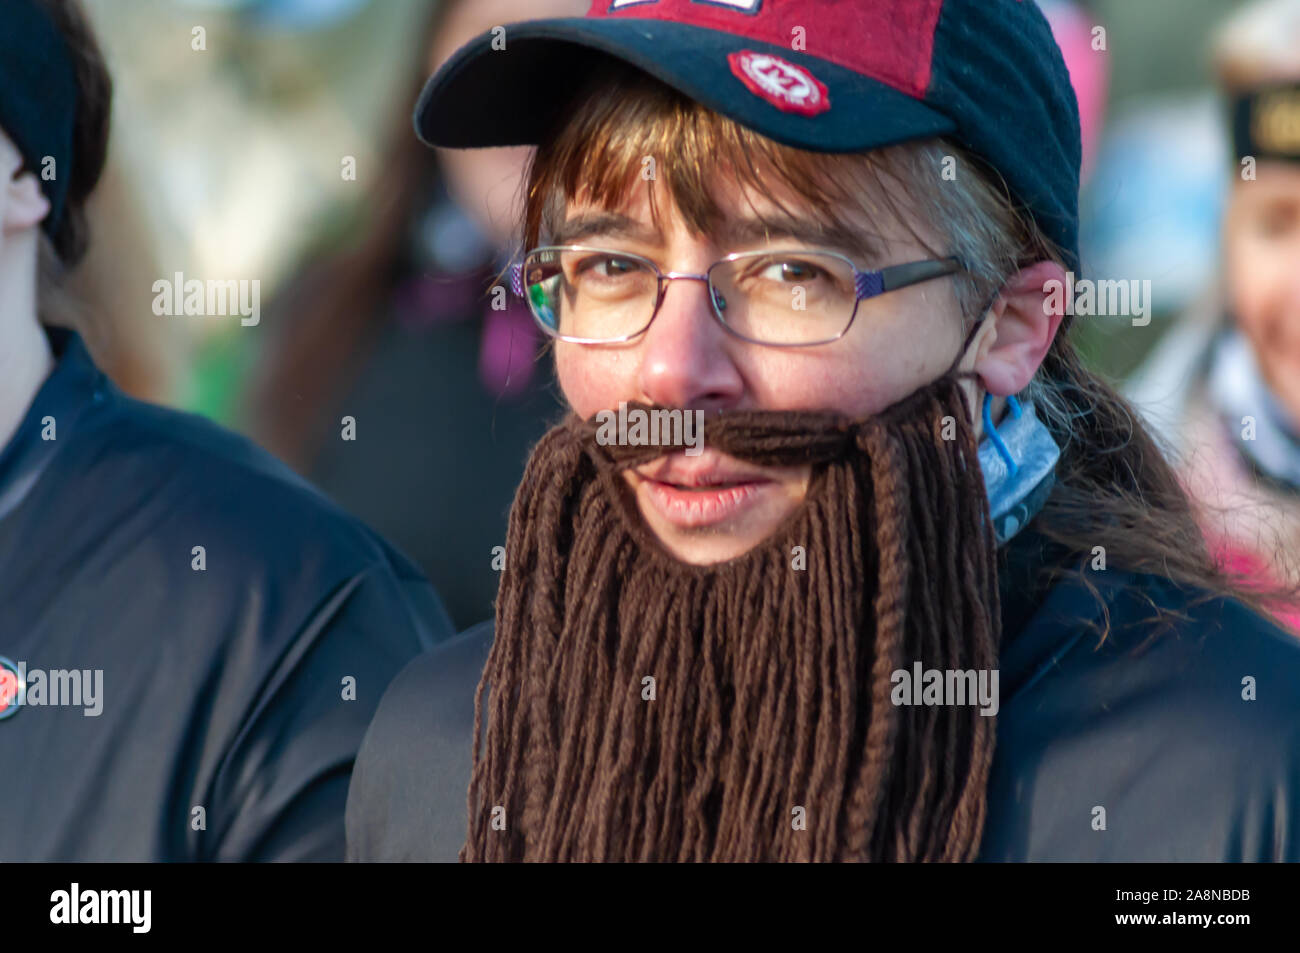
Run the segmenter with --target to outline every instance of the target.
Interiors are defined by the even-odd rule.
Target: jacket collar
[[[47,327],[46,332],[57,364],[37,393],[15,433],[0,451],[0,520],[16,509],[88,410],[109,397],[111,385],[94,364],[78,334],[68,329]],[[53,440],[48,436],[49,428],[53,428]]]
[[[1256,475],[1275,487],[1291,493],[1300,493],[1300,423],[1293,419],[1268,387],[1250,344],[1240,332],[1234,329],[1223,334],[1213,345],[1207,377],[1208,394],[1226,433],[1239,434],[1245,420],[1252,421],[1254,431],[1250,439],[1232,439],[1233,446]]]

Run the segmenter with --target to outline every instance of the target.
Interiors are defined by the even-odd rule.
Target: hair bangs
[[[524,240],[528,247],[548,243],[560,227],[568,204],[578,202],[613,211],[626,206],[639,184],[645,182],[653,225],[661,229],[664,195],[694,235],[707,234],[720,226],[726,217],[717,190],[720,182],[740,188],[742,196],[761,195],[785,216],[811,215],[849,234],[862,232],[862,226],[843,213],[858,209],[875,216],[884,211],[897,216],[897,208],[872,207],[882,192],[878,155],[840,155],[811,153],[777,143],[700,104],[643,73],[626,68],[597,71],[588,88],[574,98],[578,110],[568,114],[534,157],[526,200]],[[765,215],[750,202],[754,217],[765,222]]]

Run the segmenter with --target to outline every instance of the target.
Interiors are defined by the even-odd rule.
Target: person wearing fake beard
[[[1300,0],[1268,0],[1241,9],[1218,30],[1214,57],[1233,135],[1233,174],[1222,231],[1222,288],[1179,323],[1130,383],[1128,393],[1182,460],[1179,472],[1202,509],[1201,519],[1216,557],[1228,571],[1293,587],[1296,596],[1277,608],[1280,619],[1300,634]]]
[[[713,4],[666,1],[593,6],[587,18],[512,26],[503,52],[486,35],[468,44],[429,81],[415,117],[421,137],[444,148],[534,142],[517,287],[554,343],[556,373],[572,413],[535,447],[513,504],[495,618],[410,665],[388,690],[368,733],[348,798],[350,860],[736,861],[1300,859],[1296,773],[1300,648],[1251,606],[1261,597],[1235,593],[1212,562],[1176,478],[1124,401],[1083,367],[1044,288],[1077,264],[1078,116],[1064,65],[1038,8],[1009,0],[945,0],[924,9],[904,0]],[[654,444],[634,414],[683,414],[672,448]]]

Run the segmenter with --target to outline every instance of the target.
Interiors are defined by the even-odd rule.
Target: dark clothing
[[[1111,633],[1097,646],[1103,606],[1078,580],[1041,586],[1037,569],[1066,559],[1033,532],[1032,524],[999,552],[1003,629],[996,753],[988,788],[989,811],[979,858],[990,861],[1300,861],[1300,642],[1234,601],[1215,600],[1196,606],[1166,579],[1111,570],[1091,573],[1110,615]],[[347,812],[349,860],[455,860],[466,835],[474,693],[491,644],[492,626],[486,623],[408,665],[385,695],[358,757]],[[1149,599],[1162,608],[1185,608],[1188,617],[1153,639]],[[1257,700],[1243,700],[1245,677],[1256,679]]]
[[[468,310],[423,328],[387,322],[352,387],[340,401],[334,419],[346,413],[357,418],[357,443],[327,440],[308,471],[311,481],[409,555],[431,579],[461,629],[491,614],[500,573],[493,568],[493,547],[504,546],[509,506],[522,475],[528,452],[560,414],[547,365],[532,367],[534,355],[520,344],[512,360],[533,373],[523,392],[499,396],[489,393],[480,382],[478,368],[483,326],[479,314]]]
[[[251,443],[196,417],[126,398],[96,369],[76,335],[50,331],[59,364],[41,389],[12,440],[0,452],[0,654],[32,671],[79,670],[88,690],[95,670],[102,670],[98,715],[66,693],[61,707],[28,702],[0,722],[0,861],[315,860],[342,859],[346,789],[358,745],[387,684],[407,661],[451,635],[450,622],[435,592],[410,562]]]

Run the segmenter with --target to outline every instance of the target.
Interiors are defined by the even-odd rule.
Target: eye
[[[1267,207],[1258,213],[1255,224],[1258,232],[1263,237],[1273,239],[1283,237],[1295,227],[1300,216],[1295,207],[1280,203],[1275,203]]]
[[[757,276],[765,280],[783,283],[808,283],[826,275],[824,270],[815,264],[807,261],[796,259],[770,260],[761,265]]]
[[[592,255],[580,261],[575,271],[577,276],[588,275],[592,277],[606,279],[615,279],[634,274],[642,270],[642,266],[636,261],[626,258],[610,255]]]

